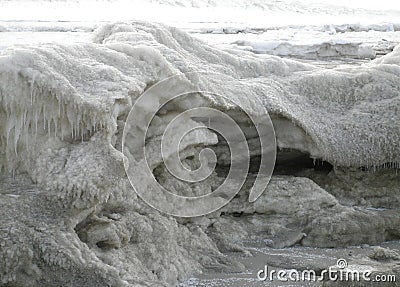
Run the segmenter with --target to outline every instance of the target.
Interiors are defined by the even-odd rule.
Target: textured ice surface
[[[386,54],[392,50],[396,44],[400,42],[400,32],[388,29],[394,25],[386,24],[380,25],[372,25],[365,27],[360,27],[357,25],[347,25],[337,26],[333,25],[319,26],[298,26],[263,28],[242,28],[238,27],[216,28],[218,27],[200,30],[190,30],[193,36],[201,39],[210,44],[226,49],[234,49],[245,50],[260,54],[268,54],[301,59],[323,59],[330,65],[333,59],[346,59],[345,63],[352,59],[372,59],[383,54]]]
[[[339,165],[379,165],[389,162],[399,162],[399,147],[394,144],[398,138],[397,128],[399,97],[397,90],[399,67],[396,63],[399,49],[376,61],[356,68],[341,68],[330,70],[324,70],[308,65],[275,57],[255,57],[250,54],[241,53],[240,59],[236,54],[220,51],[192,38],[188,41],[187,35],[172,27],[163,33],[159,30],[152,32],[151,26],[144,24],[144,30],[150,32],[144,35],[130,25],[122,24],[103,28],[98,31],[96,41],[108,45],[124,43],[130,47],[144,43],[156,48],[166,60],[183,72],[194,70],[202,71],[205,64],[207,72],[218,72],[232,77],[232,89],[240,87],[242,94],[248,92],[257,96],[264,102],[268,111],[274,116],[288,119],[304,130],[306,136],[303,141],[295,140],[296,144],[300,144],[308,137],[313,144],[295,148],[307,150],[311,155]],[[218,93],[223,93],[213,79],[207,85]],[[281,139],[282,147],[291,148],[290,144],[285,144],[285,139]],[[193,53],[193,46],[200,47]]]
[[[251,95],[260,98],[276,124],[278,147],[298,150],[341,167],[382,166],[398,167],[400,160],[399,132],[400,48],[385,56],[358,67],[344,67],[326,70],[315,66],[273,56],[259,56],[246,52],[219,50],[175,28],[141,22],[107,24],[95,32],[93,43],[55,44],[10,47],[0,53],[0,162],[3,176],[0,198],[0,276],[2,284],[10,283],[19,286],[53,286],[68,283],[78,286],[160,286],[176,282],[204,269],[223,270],[242,270],[243,266],[223,255],[220,250],[241,250],[227,239],[236,236],[253,236],[255,231],[279,240],[288,231],[295,236],[285,239],[288,246],[302,240],[304,245],[329,247],[380,241],[399,236],[398,211],[367,211],[342,205],[331,195],[312,181],[303,177],[276,178],[265,197],[254,206],[247,206],[241,196],[223,211],[207,217],[182,222],[154,211],[137,198],[125,176],[120,149],[123,124],[132,104],[145,89],[158,81],[175,74],[196,71],[207,72],[196,79],[188,78],[181,82],[190,81],[218,94],[231,94],[248,107],[252,106]],[[193,102],[177,104],[178,109],[204,104],[226,111],[232,108],[227,102],[211,95],[198,95]],[[236,212],[254,215],[239,221],[221,216],[221,212],[232,214]],[[206,133],[196,139],[196,148],[211,143]],[[14,189],[12,180],[5,180],[13,174],[19,182],[24,178],[27,184]],[[303,228],[309,235],[303,240],[299,230],[291,230],[287,223]],[[168,110],[158,119],[162,122],[177,110]],[[197,194],[190,186],[178,190],[187,194]],[[195,154],[195,147],[191,146],[183,151],[190,155]],[[165,170],[155,159],[155,167],[162,175]],[[154,137],[161,136],[160,131],[155,128]]]
[[[360,247],[338,248],[333,249],[301,247],[300,246],[284,249],[274,249],[266,247],[260,247],[260,243],[252,241],[244,243],[245,248],[252,251],[255,255],[251,257],[238,257],[238,260],[244,263],[247,269],[245,272],[230,274],[204,274],[197,277],[193,277],[181,283],[180,287],[198,286],[199,287],[242,287],[240,286],[252,287],[271,286],[269,287],[286,286],[310,286],[314,287],[327,286],[354,286],[355,281],[341,282],[322,282],[308,280],[302,281],[280,281],[275,277],[273,281],[268,280],[260,281],[257,278],[257,272],[268,265],[269,271],[274,270],[284,270],[291,271],[296,270],[300,272],[303,270],[322,270],[335,265],[339,258],[346,258],[349,265],[352,270],[356,269],[361,270],[375,269],[375,272],[379,274],[400,274],[391,270],[399,261],[396,257],[400,245],[399,241],[388,242],[384,244],[384,248],[364,245]],[[396,286],[395,283],[391,282],[385,286]],[[377,286],[376,281],[375,284],[371,282],[369,286]],[[380,261],[373,259],[376,255]],[[395,258],[391,260],[388,258]]]
[[[25,0],[21,1],[0,1],[0,49],[15,44],[21,44],[55,42],[79,42],[86,41],[87,35],[97,27],[108,21],[128,21],[132,19],[164,23],[181,28],[214,44],[242,49],[249,49],[258,53],[265,53],[283,56],[309,58],[343,57],[356,59],[374,57],[372,50],[380,54],[389,52],[399,41],[400,15],[400,7],[392,2],[390,7],[382,3],[364,3],[356,5],[348,1],[336,1],[333,5],[326,3],[318,4],[312,3],[308,0],[296,1],[285,0],[253,1],[161,1],[127,0],[109,1],[68,1]],[[85,12],[94,10],[92,14]],[[381,11],[375,9],[386,9]]]

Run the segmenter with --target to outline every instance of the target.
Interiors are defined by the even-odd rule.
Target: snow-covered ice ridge
[[[124,0],[112,1],[41,1],[25,0],[23,1],[0,1],[0,32],[6,32],[0,34],[0,50],[10,45],[17,44],[58,42],[86,42],[90,32],[107,21],[136,20],[165,23],[172,26],[181,28],[207,42],[218,46],[288,57],[312,59],[340,58],[355,59],[371,59],[391,51],[396,44],[400,43],[399,21],[400,9],[372,10],[386,8],[381,5],[368,9],[357,7],[336,6],[325,3],[315,4],[307,0],[297,1],[263,1],[259,0],[247,1],[230,0],[226,1],[146,1],[142,0],[128,1]],[[312,38],[313,44],[306,41]],[[337,4],[352,4],[342,2]],[[84,11],[94,11],[89,14]],[[56,32],[63,32],[62,36]],[[34,9],[40,6],[40,10]]]
[[[397,112],[398,96],[398,67],[397,63],[398,47],[394,52],[360,67],[325,70],[297,62],[270,56],[260,58],[244,52],[227,52],[211,47],[175,28],[140,23],[107,25],[96,32],[95,43],[64,45],[48,45],[25,48],[11,48],[3,51],[1,58],[1,88],[2,104],[7,123],[3,128],[3,145],[7,147],[7,156],[18,154],[19,144],[32,139],[27,133],[36,133],[43,127],[48,134],[59,137],[84,138],[103,126],[112,132],[116,127],[118,118],[129,109],[131,102],[149,85],[176,73],[195,71],[205,71],[221,73],[232,78],[233,85],[244,85],[243,96],[247,93],[255,94],[264,101],[270,113],[287,119],[303,130],[309,143],[301,147],[303,142],[292,143],[313,156],[341,165],[379,165],[389,162],[399,162],[399,152],[397,144],[398,133],[396,123],[399,116]],[[282,147],[291,144],[283,142]]]
[[[133,103],[149,86],[172,75],[196,71],[203,72],[197,79],[187,78],[183,82],[190,81],[218,94],[232,94],[249,107],[254,103],[249,100],[254,96],[261,100],[270,114],[275,127],[278,147],[298,150],[339,167],[400,167],[400,132],[398,126],[400,118],[400,47],[380,58],[357,67],[343,67],[327,70],[292,60],[240,51],[222,51],[199,40],[176,28],[144,22],[106,24],[97,30],[91,43],[33,45],[25,47],[11,47],[0,52],[0,65],[0,161],[3,178],[8,174],[26,177],[38,185],[26,192],[20,190],[10,196],[1,194],[0,270],[1,282],[24,286],[32,282],[42,286],[53,286],[68,281],[80,286],[129,286],[160,286],[183,279],[207,266],[220,269],[235,265],[222,255],[214,243],[200,228],[178,224],[175,219],[161,215],[143,204],[131,189],[122,165],[121,140],[124,121]],[[216,96],[198,94],[190,103],[190,107],[209,105],[227,112],[233,107]],[[155,130],[154,138],[161,136],[162,127],[170,116],[188,107],[186,102],[165,111],[158,120],[160,128]],[[204,135],[194,139],[186,152],[188,158],[210,142]],[[321,235],[311,233],[307,239],[310,245],[318,241]],[[338,204],[326,193],[320,206],[331,201]],[[154,169],[163,172],[163,166],[155,161]],[[315,183],[307,179],[308,184],[315,190]],[[188,185],[183,192],[194,193]]]
[[[260,54],[267,54],[302,59],[324,60],[341,59],[374,59],[391,51],[400,41],[400,36],[399,25],[391,23],[365,25],[357,24],[327,25],[317,26],[313,25],[305,26],[300,26],[292,25],[281,27],[265,27],[227,26],[223,27],[215,26],[206,27],[199,29],[188,29],[192,35],[221,48],[245,50]]]
[[[390,52],[400,41],[400,24],[388,23],[364,25],[356,24],[298,26],[294,25],[253,27],[243,23],[172,23],[193,36],[222,49],[234,49],[251,51],[255,53],[275,55],[283,57],[314,60],[346,59],[357,60],[373,59]],[[90,42],[91,34],[95,29],[103,24],[99,22],[58,22],[50,21],[46,22],[18,21],[0,22],[0,50],[12,45],[20,45],[46,43],[73,43]]]

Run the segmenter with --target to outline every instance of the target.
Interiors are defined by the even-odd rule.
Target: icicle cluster
[[[38,138],[47,137],[56,137],[62,140],[71,141],[86,140],[94,133],[98,130],[104,129],[111,122],[104,117],[100,117],[99,112],[92,109],[85,109],[77,104],[71,104],[67,101],[55,91],[48,90],[44,87],[39,85],[34,81],[34,77],[29,80],[18,74],[14,75],[2,73],[0,77],[0,98],[2,123],[0,137],[0,141],[2,149],[6,156],[8,169],[13,170],[17,167],[14,165],[23,159],[24,150],[34,148],[37,143]]]

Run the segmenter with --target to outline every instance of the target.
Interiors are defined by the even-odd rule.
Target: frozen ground
[[[257,277],[257,272],[262,269],[267,265],[270,270],[297,270],[301,272],[303,270],[313,270],[320,273],[322,269],[327,269],[331,266],[335,266],[338,260],[344,258],[350,262],[349,265],[350,268],[354,258],[360,258],[368,256],[377,247],[367,245],[344,248],[327,249],[325,248],[314,248],[297,246],[283,249],[274,249],[266,247],[260,247],[261,242],[241,242],[252,255],[247,257],[243,256],[233,255],[242,263],[246,266],[246,272],[226,274],[216,273],[210,273],[191,278],[180,284],[179,287],[257,287],[265,286],[272,287],[290,287],[294,286],[303,287],[321,287],[324,282],[306,281],[298,282],[294,281],[290,282],[284,282],[276,279],[273,281],[260,281]],[[383,248],[390,248],[399,252],[400,250],[400,242],[395,241],[382,244]]]
[[[267,1],[255,0],[243,2],[239,1],[146,1],[142,0],[128,1],[121,0],[113,1],[24,1],[0,1],[0,49],[16,44],[52,43],[56,42],[65,43],[88,42],[93,31],[105,22],[139,20],[164,23],[180,28],[209,43],[225,49],[247,50],[260,54],[269,54],[306,60],[335,59],[343,63],[352,59],[357,62],[367,59],[371,59],[391,51],[396,44],[400,42],[400,7],[397,11],[395,6],[376,5],[365,3],[353,4],[343,1],[339,3],[348,5],[340,7],[327,4],[314,4],[307,0],[294,2],[288,1]],[[387,8],[387,10],[371,10],[372,8],[379,9]]]
[[[6,124],[0,126],[0,284],[10,283],[19,286],[59,286],[67,282],[74,286],[172,286],[179,280],[183,286],[232,287],[247,286],[270,286],[256,281],[254,273],[267,263],[278,268],[321,268],[332,264],[340,257],[400,276],[399,258],[364,259],[374,250],[366,245],[380,245],[398,252],[399,242],[381,243],[400,239],[399,194],[399,66],[400,48],[390,53],[400,41],[400,8],[383,11],[370,9],[385,8],[384,3],[364,3],[364,9],[346,1],[336,1],[348,6],[340,8],[325,4],[311,4],[307,1],[161,1],[41,1],[0,1],[0,120]],[[265,194],[254,205],[247,202],[247,189],[216,214],[190,220],[178,220],[149,208],[132,191],[122,165],[121,142],[123,127],[132,102],[152,84],[174,74],[195,69],[216,72],[224,77],[203,76],[197,84],[214,83],[215,92],[239,98],[245,103],[254,96],[259,96],[272,115],[280,150],[275,174]],[[158,180],[177,192],[192,194],[208,190],[222,179],[224,167],[200,186],[176,183],[169,176],[159,158],[153,158]],[[210,144],[209,138],[201,133],[185,151],[185,164],[195,166],[193,158],[201,148]],[[158,123],[162,128],[177,110],[167,108],[160,116]],[[189,32],[190,36],[174,28],[129,20],[161,22]],[[223,111],[228,110],[228,104],[206,98]],[[161,134],[157,126],[150,144],[155,146]],[[196,97],[190,105],[201,105],[206,100]],[[244,115],[235,115],[244,126],[248,124]],[[198,80],[190,78],[179,83],[179,87]],[[186,103],[178,103],[177,109],[183,109]],[[125,23],[103,25],[117,20]]]

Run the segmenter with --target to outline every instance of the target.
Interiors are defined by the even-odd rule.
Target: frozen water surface
[[[390,51],[400,40],[400,12],[392,9],[379,11],[357,8],[343,1],[336,3],[348,5],[338,8],[328,4],[314,4],[306,0],[294,2],[288,1],[222,1],[214,2],[196,1],[191,3],[176,1],[150,1],[139,0],[131,1],[124,0],[112,1],[0,1],[0,49],[13,45],[43,43],[70,43],[90,41],[91,32],[97,27],[106,22],[137,20],[165,23],[180,28],[209,43],[223,48],[243,50],[280,56],[306,59],[331,58],[370,59]],[[357,7],[370,8],[385,8],[385,5],[367,5],[363,3]]]
[[[276,279],[273,281],[261,281],[257,279],[257,272],[262,269],[267,265],[269,270],[296,270],[300,272],[303,270],[314,270],[317,274],[323,270],[336,265],[338,259],[344,259],[349,261],[353,258],[360,258],[368,255],[375,247],[366,245],[353,247],[328,249],[324,248],[314,248],[297,246],[283,249],[274,249],[267,247],[261,247],[263,242],[253,242],[249,241],[241,243],[246,246],[245,248],[252,253],[252,256],[246,257],[235,255],[231,255],[246,266],[246,272],[229,274],[227,273],[208,273],[193,277],[178,285],[182,287],[239,287],[243,286],[250,287],[259,287],[263,286],[278,287],[297,286],[308,287],[318,287],[322,286],[322,282],[312,282],[308,281],[294,282],[283,282]],[[400,241],[382,243],[381,247],[390,248],[393,250],[400,251]]]

